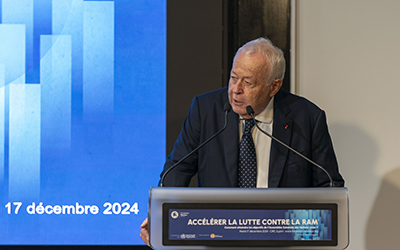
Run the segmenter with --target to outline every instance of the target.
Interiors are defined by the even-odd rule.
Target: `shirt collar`
[[[260,113],[256,116],[255,115],[255,119],[259,122],[265,123],[267,124],[271,124],[273,120],[274,102],[274,96],[273,96],[270,101],[266,108]],[[240,119],[243,120],[243,119],[240,115]]]
[[[256,120],[262,122],[262,123],[266,123],[268,124],[272,123],[273,119],[274,103],[274,97],[272,97],[268,105],[267,106],[261,113],[256,116],[255,117]]]

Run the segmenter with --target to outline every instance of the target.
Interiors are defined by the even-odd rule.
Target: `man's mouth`
[[[242,101],[238,101],[237,99],[233,99],[234,104],[237,105],[242,105],[245,103]]]

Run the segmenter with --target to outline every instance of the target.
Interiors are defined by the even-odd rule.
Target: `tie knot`
[[[244,133],[246,133],[244,134],[251,133],[251,130],[255,124],[253,119],[245,119],[245,124]]]

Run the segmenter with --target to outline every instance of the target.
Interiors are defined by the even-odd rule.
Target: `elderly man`
[[[311,102],[303,98],[292,94],[281,89],[285,68],[285,61],[282,51],[265,38],[259,38],[246,44],[238,50],[234,59],[228,88],[224,88],[200,95],[194,98],[188,114],[183,124],[182,130],[165,164],[163,173],[178,161],[224,126],[224,105],[229,101],[233,111],[228,114],[228,125],[224,131],[166,175],[164,186],[188,186],[191,178],[198,173],[198,185],[202,187],[255,187],[259,188],[274,187],[316,187],[329,186],[330,182],[327,172],[331,175],[334,186],[344,186],[344,181],[339,172],[336,158],[326,122],[326,117],[324,112]],[[324,168],[326,172],[277,142],[262,134],[255,126],[246,109],[250,105],[254,111],[255,119],[260,128],[270,133],[276,138]],[[142,224],[141,237],[147,244],[148,233],[146,229],[147,221]]]

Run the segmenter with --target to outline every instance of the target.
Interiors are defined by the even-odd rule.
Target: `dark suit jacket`
[[[344,181],[339,173],[336,158],[326,122],[325,113],[315,105],[304,98],[292,94],[281,89],[275,96],[274,103],[273,136],[280,140],[325,168],[330,174],[336,186],[344,186]],[[228,115],[228,126],[223,132],[167,174],[164,181],[164,186],[188,186],[192,177],[198,172],[198,185],[202,187],[237,187],[239,148],[239,116],[231,110]],[[224,106],[228,99],[227,87],[203,94],[194,98],[188,114],[183,124],[181,132],[165,164],[163,173],[175,163],[222,128],[224,124]],[[269,187],[304,187],[329,186],[329,179],[324,172],[277,142],[272,141],[270,156],[269,175]]]

